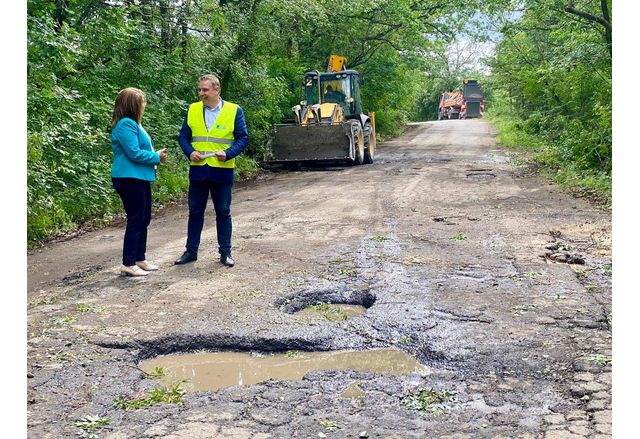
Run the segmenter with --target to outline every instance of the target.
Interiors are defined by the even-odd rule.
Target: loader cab
[[[327,73],[321,73],[317,71],[307,72],[304,77],[304,92],[306,105],[312,105],[320,103],[336,103],[342,106],[345,116],[349,116],[362,113],[361,101],[359,85],[358,72],[351,70],[343,70],[343,71]]]

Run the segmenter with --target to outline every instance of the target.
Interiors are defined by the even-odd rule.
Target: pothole
[[[425,161],[428,163],[442,163],[451,162],[453,158],[446,156],[436,156],[432,157],[428,157]]]
[[[496,174],[492,172],[487,172],[490,170],[471,170],[473,171],[466,174],[466,178],[474,180],[487,181],[492,179],[496,177]]]
[[[240,385],[251,385],[261,383],[271,379],[282,380],[300,380],[309,372],[319,370],[343,371],[350,370],[369,373],[400,375],[427,370],[417,360],[404,351],[393,349],[375,349],[364,351],[346,351],[312,352],[291,351],[273,354],[261,354],[241,352],[220,352],[170,355],[158,357],[142,362],[139,367],[151,377],[158,378],[164,386],[174,386],[176,382],[184,381],[183,388],[188,391],[215,391],[222,388]]]
[[[467,271],[459,270],[448,275],[449,279],[465,280],[469,280],[482,282],[490,279],[491,277],[485,273],[478,272],[474,271]]]
[[[349,290],[326,289],[322,290],[304,290],[288,296],[277,301],[275,305],[286,313],[291,314],[297,313],[303,311],[306,313],[329,313],[336,312],[341,315],[349,317],[360,315],[373,305],[377,297],[366,288],[363,289]]]

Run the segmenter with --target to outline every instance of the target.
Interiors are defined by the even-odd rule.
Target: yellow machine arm
[[[327,72],[335,72],[347,69],[346,68],[346,61],[347,61],[346,57],[338,55],[330,55],[327,68]]]

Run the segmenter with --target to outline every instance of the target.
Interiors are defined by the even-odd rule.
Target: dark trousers
[[[188,230],[187,237],[186,250],[197,255],[204,222],[204,216],[208,200],[210,195],[213,202],[214,208],[216,215],[216,228],[219,251],[221,255],[231,254],[232,221],[230,209],[232,194],[232,183],[228,184],[216,183],[209,181],[190,180],[188,197],[189,209]]]
[[[142,261],[146,259],[145,255],[147,240],[147,229],[151,220],[151,207],[152,203],[151,186],[149,181],[132,178],[112,178],[113,187],[121,198],[127,217],[127,223],[124,238],[122,263],[126,266],[133,266],[138,261]]]

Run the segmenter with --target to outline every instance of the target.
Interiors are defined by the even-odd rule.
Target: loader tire
[[[348,121],[350,129],[350,136],[349,138],[352,144],[354,151],[353,165],[362,165],[364,160],[364,153],[365,153],[363,132],[361,126],[359,122],[355,120]]]
[[[376,147],[376,135],[374,131],[370,122],[366,122],[364,128],[364,158],[363,162],[366,164],[372,164],[374,160]]]

